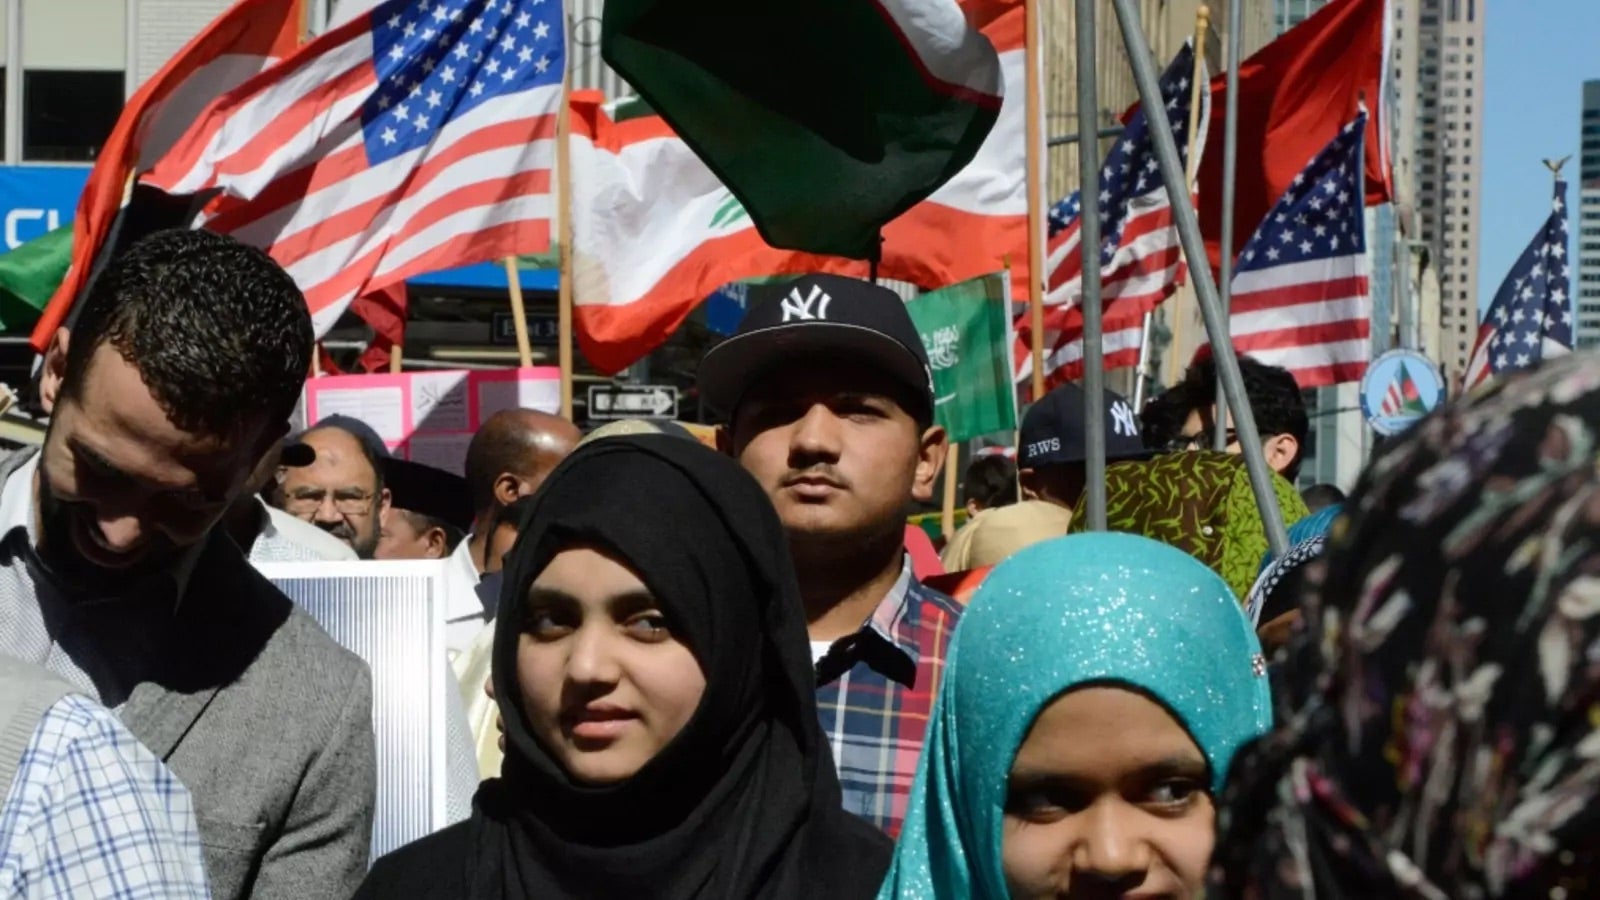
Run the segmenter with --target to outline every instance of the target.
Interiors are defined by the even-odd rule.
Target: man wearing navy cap
[[[1082,387],[1074,383],[1067,383],[1054,388],[1026,411],[1019,430],[1018,469],[1019,482],[1026,498],[1050,503],[1072,510],[1085,490],[1087,443],[1085,412],[1087,397]],[[1106,389],[1103,407],[1107,462],[1143,458],[1153,455],[1142,442],[1138,417],[1128,402],[1119,394]]]
[[[903,546],[908,504],[930,501],[947,449],[945,431],[933,424],[933,379],[924,347],[899,295],[878,285],[840,276],[810,275],[786,283],[751,289],[751,308],[737,333],[707,353],[700,366],[698,382],[707,405],[727,416],[726,447],[768,492],[787,531],[806,611],[817,669],[819,713],[838,765],[846,809],[897,835],[952,631],[961,612],[958,604],[916,582]]]

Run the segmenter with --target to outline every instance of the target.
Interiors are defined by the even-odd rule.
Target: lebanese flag
[[[1364,164],[1366,205],[1382,204],[1392,199],[1392,165],[1389,155],[1386,81],[1388,74],[1388,0],[1336,0],[1240,64],[1239,74],[1238,162],[1233,256],[1237,257],[1310,159],[1316,157],[1365,106],[1378,110],[1368,121]],[[1203,198],[1222,198],[1224,128],[1209,131],[1198,179],[1198,193]],[[1198,212],[1213,269],[1221,264],[1221,204],[1205,201]],[[1224,110],[1227,98],[1225,74],[1211,81],[1212,109]]]
[[[191,40],[133,94],[100,152],[80,198],[73,226],[72,264],[32,331],[31,342],[36,351],[43,352],[84,286],[118,211],[126,201],[132,185],[131,176],[149,168],[169,151],[208,103],[291,54],[298,45],[305,20],[304,0],[239,0]]]
[[[604,104],[598,91],[575,91],[570,98],[571,132],[570,143],[573,300],[576,338],[587,360],[600,371],[614,374],[661,345],[705,297],[726,283],[749,278],[825,272],[867,276],[865,262],[777,249],[767,245],[736,198],[662,118],[637,99]]]
[[[1025,15],[1022,0],[968,0],[961,5],[970,23],[989,39],[998,53],[1004,81],[1004,99],[997,121],[973,160],[928,198],[886,225],[879,274],[932,290],[994,272],[1010,262],[1014,298],[1028,300],[1027,210],[1025,100],[1028,85],[1024,51]]]

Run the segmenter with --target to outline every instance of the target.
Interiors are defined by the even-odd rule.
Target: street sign
[[[530,346],[555,346],[559,339],[559,322],[556,314],[528,313],[526,317]],[[495,311],[492,317],[491,343],[514,345],[516,341],[513,315],[508,311]]]
[[[588,417],[593,420],[644,419],[676,419],[679,397],[677,388],[673,386],[602,384],[588,387]]]

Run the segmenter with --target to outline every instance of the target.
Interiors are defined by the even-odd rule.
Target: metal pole
[[[1226,85],[1227,92],[1224,133],[1223,180],[1221,191],[1221,251],[1219,289],[1220,308],[1224,314],[1230,316],[1230,341],[1222,346],[1231,352],[1231,286],[1234,264],[1234,250],[1235,205],[1238,158],[1239,81],[1243,0],[1229,0]],[[1219,380],[1214,409],[1214,448],[1220,451],[1227,448],[1228,420],[1223,392]],[[1213,355],[1222,349],[1213,343]]]
[[[1171,129],[1153,126],[1151,132],[1165,188],[1170,199],[1183,251],[1191,263],[1190,270],[1208,337],[1214,347],[1228,346],[1228,335],[1216,285],[1206,260],[1204,242]],[[1245,396],[1238,361],[1232,353],[1215,353],[1216,369],[1230,408],[1269,543],[1275,556],[1287,552],[1288,542],[1282,515],[1275,496],[1272,471],[1267,467],[1254,415]],[[1159,124],[1165,113],[1154,62],[1131,0],[1112,0],[1138,89],[1148,120]],[[1087,0],[1079,0],[1080,8]]]
[[[1151,349],[1150,343],[1153,335],[1154,316],[1153,312],[1147,312],[1142,319],[1141,342],[1136,371],[1133,399],[1133,407],[1136,412],[1143,410],[1147,386]]]
[[[1100,164],[1097,139],[1098,99],[1096,76],[1096,47],[1095,0],[1076,0],[1077,101],[1079,122],[1080,214],[1080,249],[1082,256],[1081,307],[1083,323],[1083,387],[1086,395],[1085,414],[1086,497],[1087,531],[1102,531],[1107,529],[1105,472],[1106,468],[1105,400],[1102,335],[1101,280]]]

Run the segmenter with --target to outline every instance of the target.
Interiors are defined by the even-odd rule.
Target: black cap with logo
[[[1057,387],[1028,409],[1019,428],[1018,468],[1029,469],[1045,465],[1083,462],[1086,458],[1085,411],[1087,395],[1078,384],[1067,383]],[[1145,447],[1140,436],[1138,419],[1130,404],[1119,394],[1106,389],[1104,407],[1105,411],[1106,459],[1110,461],[1144,458],[1155,454]]]
[[[717,412],[730,413],[753,382],[776,364],[795,360],[847,356],[860,359],[908,386],[932,409],[933,381],[926,350],[901,297],[889,288],[841,275],[806,275],[792,281],[751,287],[749,311],[735,334],[705,354],[698,371],[698,382],[706,403]]]

